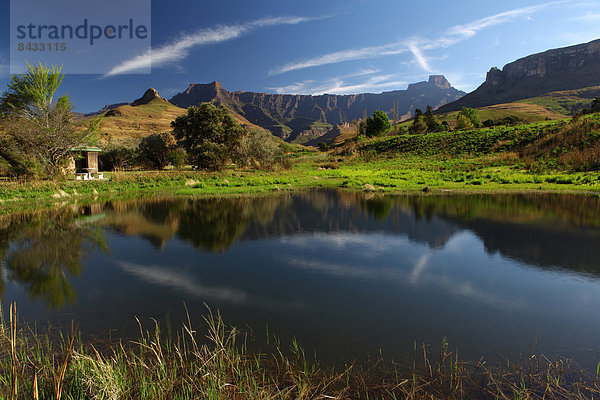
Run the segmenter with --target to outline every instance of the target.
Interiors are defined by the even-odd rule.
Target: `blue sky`
[[[116,62],[110,73],[103,75],[67,75],[60,90],[70,95],[78,112],[94,111],[109,103],[131,101],[141,96],[148,87],[155,87],[162,96],[168,98],[186,89],[190,83],[205,83],[217,80],[228,90],[307,94],[379,92],[406,88],[407,84],[424,80],[431,74],[444,74],[455,87],[467,91],[475,89],[485,78],[485,73],[493,66],[500,67],[520,57],[552,48],[581,43],[600,38],[600,1],[514,1],[492,2],[470,1],[451,2],[446,1],[410,2],[394,0],[221,1],[178,0],[174,1],[152,1],[152,58],[144,54],[132,54]],[[0,15],[0,88],[5,88],[9,78],[8,64],[10,51],[9,0],[2,0],[3,11]],[[152,74],[134,74],[136,67],[147,65],[152,60]]]

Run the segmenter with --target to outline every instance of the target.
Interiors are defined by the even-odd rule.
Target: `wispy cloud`
[[[269,74],[274,75],[301,69],[347,61],[379,57],[400,54],[409,51],[405,45],[398,43],[392,43],[386,45],[345,50],[331,53],[302,61],[292,63],[270,70]]]
[[[391,74],[371,76],[362,81],[357,82],[354,78],[362,77],[380,72],[377,69],[370,73],[365,72],[361,74],[352,74],[328,79],[322,82],[317,82],[313,80],[306,80],[301,82],[297,82],[287,85],[267,88],[281,94],[304,94],[319,95],[328,93],[331,94],[348,94],[359,93],[367,91],[379,91],[390,88],[396,89],[408,83],[403,80],[399,80],[397,74]]]
[[[193,277],[181,272],[166,269],[158,265],[143,265],[126,262],[120,262],[116,264],[129,274],[135,276],[155,285],[173,289],[191,296],[206,299],[231,302],[234,303],[246,303],[250,301],[249,295],[245,292],[234,288],[219,286],[209,286],[203,285],[195,281]]]
[[[600,13],[588,13],[588,14],[572,18],[574,19],[572,20],[579,21],[592,22],[596,22],[600,21]]]
[[[236,39],[241,37],[261,28],[283,25],[294,25],[302,23],[327,18],[330,16],[309,17],[287,16],[265,18],[242,24],[232,25],[222,25],[214,28],[204,29],[192,34],[187,34],[170,43],[151,49],[144,53],[127,60],[116,66],[103,76],[107,77],[119,74],[133,73],[149,67],[160,67],[180,61],[189,56],[191,49],[198,46],[216,44]]]
[[[409,43],[409,48],[414,57],[417,64],[424,70],[428,72],[432,72],[432,70],[428,63],[427,59],[423,54],[421,50],[416,43],[412,43],[410,45]]]
[[[434,39],[428,38],[410,38],[383,45],[338,51],[312,58],[287,64],[270,70],[270,75],[275,75],[296,70],[342,62],[370,58],[377,58],[411,52],[419,66],[428,72],[432,70],[423,51],[441,48],[446,48],[473,37],[482,30],[493,26],[509,22],[521,17],[526,17],[550,7],[570,3],[567,1],[555,1],[532,6],[524,7],[504,12],[483,18],[466,24],[456,25],[450,28],[438,37]]]

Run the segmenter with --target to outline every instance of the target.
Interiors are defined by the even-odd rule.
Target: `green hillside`
[[[572,115],[582,110],[582,109],[590,107],[592,100],[596,97],[600,96],[600,86],[595,86],[579,89],[552,92],[536,97],[517,101],[519,103],[540,105],[558,114],[567,115]]]

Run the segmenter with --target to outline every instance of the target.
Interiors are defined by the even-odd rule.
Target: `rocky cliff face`
[[[365,112],[370,115],[376,110],[383,110],[391,116],[394,104],[398,104],[400,116],[410,116],[416,108],[425,108],[428,104],[435,108],[453,101],[463,96],[464,92],[453,88],[444,76],[430,76],[429,81],[409,85],[407,89],[376,94],[334,95],[328,94],[316,96],[306,95],[288,95],[248,92],[227,92],[218,81],[207,84],[191,84],[186,91],[173,97],[170,102],[180,107],[187,107],[205,102],[210,102],[226,106],[252,123],[268,129],[276,135],[288,140],[293,140],[307,130],[314,122],[333,124],[339,124],[361,118]]]
[[[459,110],[463,107],[478,107],[509,102],[541,95],[552,91],[569,90],[600,85],[600,39],[588,43],[562,48],[549,50],[545,52],[528,56],[508,64],[501,70],[495,67],[487,73],[486,81],[475,91],[452,103],[439,108],[440,112]]]

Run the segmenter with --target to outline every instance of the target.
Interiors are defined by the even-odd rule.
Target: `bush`
[[[457,117],[457,124],[458,122],[459,118],[464,117],[470,121],[474,128],[479,128],[481,125],[477,110],[472,108],[464,107],[463,108]]]
[[[187,160],[187,155],[184,149],[180,148],[175,148],[170,150],[167,155],[169,162],[175,169],[179,170],[183,168],[186,164]]]
[[[163,133],[156,133],[143,138],[138,147],[138,153],[141,162],[152,168],[163,169],[170,163],[169,156],[170,152],[175,149],[176,145],[175,139],[171,133],[165,132]]]
[[[106,171],[110,171],[118,169],[125,169],[132,168],[136,163],[137,153],[135,148],[128,147],[124,146],[110,145],[105,147],[103,151],[99,153],[99,164],[100,170]]]
[[[456,129],[459,130],[467,130],[475,128],[475,127],[471,120],[467,117],[465,115],[459,114],[457,118],[457,124]]]
[[[241,166],[252,166],[256,168],[267,169],[272,169],[278,164],[284,164],[284,152],[281,146],[277,142],[275,138],[268,132],[261,130],[256,130],[251,132],[248,136],[243,137],[240,143],[239,149],[234,159],[235,163]]]

